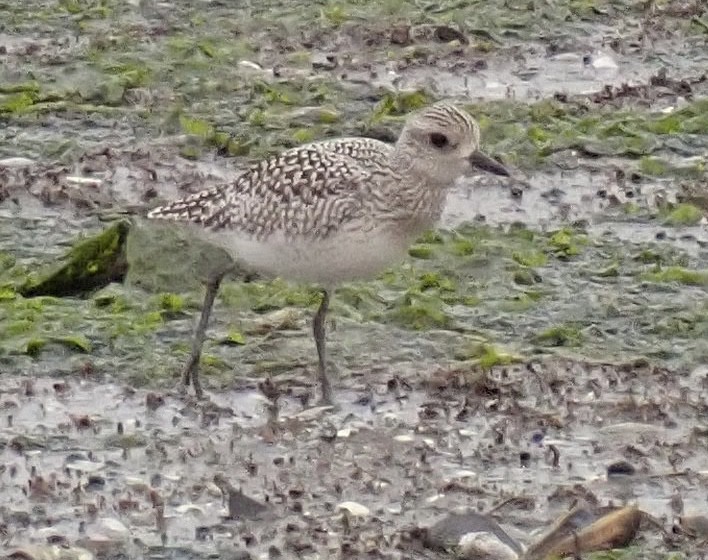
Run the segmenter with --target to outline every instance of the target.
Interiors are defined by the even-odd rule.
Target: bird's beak
[[[510,176],[509,170],[503,165],[489,156],[478,150],[477,150],[469,157],[469,161],[472,166],[477,168],[497,175],[506,176]]]

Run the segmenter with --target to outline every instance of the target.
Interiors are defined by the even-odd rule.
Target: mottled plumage
[[[319,369],[325,400],[331,399],[324,366],[324,316],[329,298],[326,292],[341,282],[372,276],[402,258],[412,240],[435,224],[441,214],[448,189],[457,178],[474,165],[498,174],[507,174],[505,168],[479,152],[479,127],[467,113],[448,103],[438,103],[409,117],[396,145],[391,145],[369,138],[342,138],[306,144],[283,152],[252,165],[233,181],[198,193],[151,211],[147,217],[189,223],[209,239],[229,251],[235,259],[260,272],[293,280],[319,283],[326,289],[323,303],[315,318],[315,336],[320,357]],[[201,393],[196,376],[196,366],[204,333],[198,330],[192,357],[185,373],[185,384],[193,377],[197,392]],[[209,316],[207,309],[203,314],[200,328]],[[209,285],[217,290],[220,277]]]

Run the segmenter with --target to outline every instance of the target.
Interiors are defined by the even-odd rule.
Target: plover
[[[419,235],[433,227],[441,216],[448,191],[455,181],[474,167],[507,177],[510,173],[504,166],[480,151],[479,125],[466,111],[449,102],[440,102],[410,114],[396,143],[390,144],[366,137],[346,137],[308,143],[282,152],[252,165],[232,181],[197,193],[150,211],[147,218],[190,223],[201,235],[227,251],[233,259],[262,274],[292,281],[315,284],[322,288],[322,299],[313,321],[313,333],[318,356],[318,376],[324,403],[332,403],[332,390],[327,374],[325,344],[325,318],[333,291],[337,285],[347,281],[370,278],[404,258],[410,245]],[[182,374],[183,387],[193,384],[196,395],[202,398],[203,392],[198,375],[199,360],[209,318],[220,283],[228,270],[221,270],[212,274],[208,282],[200,319],[195,332],[190,356]]]

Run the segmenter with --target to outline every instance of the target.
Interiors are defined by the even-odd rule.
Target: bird
[[[423,233],[434,227],[441,216],[448,192],[455,181],[475,168],[501,176],[511,175],[507,167],[480,150],[480,125],[467,111],[451,101],[439,101],[409,114],[395,144],[387,143],[373,138],[352,136],[320,140],[296,146],[251,164],[233,179],[150,210],[146,218],[184,223],[204,239],[225,250],[233,261],[265,277],[278,277],[293,282],[318,285],[323,296],[311,324],[318,357],[317,372],[322,404],[333,404],[333,393],[326,366],[325,319],[334,289],[345,282],[369,279],[404,259],[411,244]],[[223,267],[209,274],[200,318],[194,333],[190,356],[182,372],[182,392],[192,384],[197,398],[204,398],[198,373],[200,356],[212,308],[222,280],[231,269]]]

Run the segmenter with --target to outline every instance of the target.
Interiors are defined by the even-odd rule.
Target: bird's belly
[[[297,282],[314,283],[322,285],[332,285],[354,280],[371,278],[404,259],[412,238],[405,235],[395,235],[385,230],[378,231],[337,233],[324,240],[297,240],[271,239],[264,241],[243,238],[237,234],[223,231],[219,232],[219,239],[214,240],[229,252],[235,260],[244,264],[247,268],[269,276],[278,277]]]

